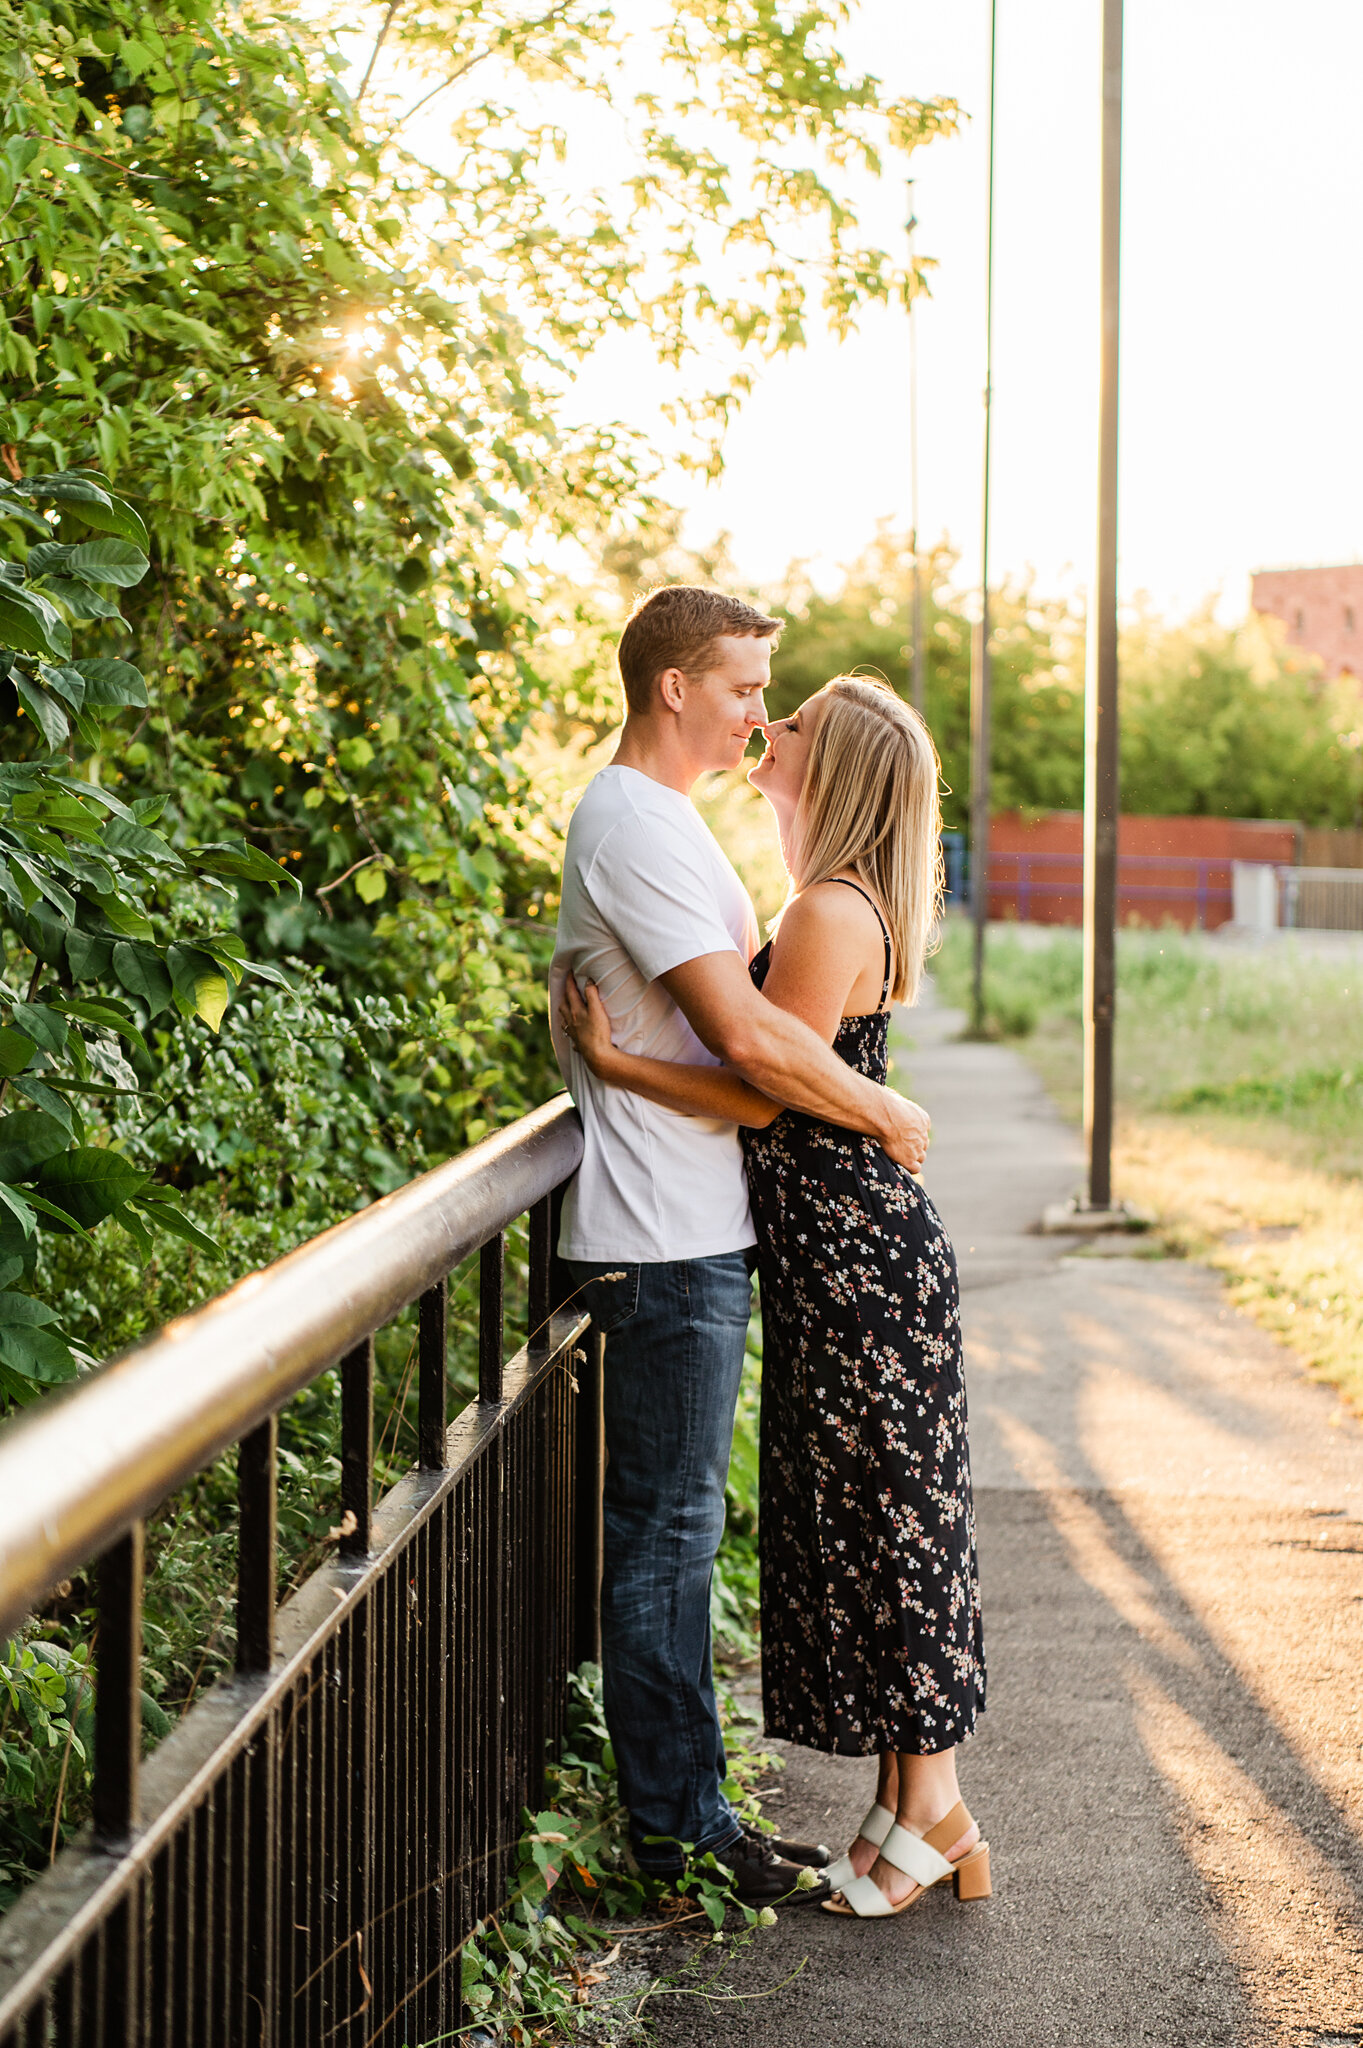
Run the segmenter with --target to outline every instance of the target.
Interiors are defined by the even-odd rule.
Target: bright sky
[[[1186,611],[1214,592],[1227,618],[1244,612],[1252,567],[1354,559],[1363,553],[1363,261],[1362,6],[1346,0],[1127,0],[1122,372],[1121,585],[1127,597],[1146,589],[1165,610]],[[1088,582],[1095,495],[1100,0],[999,0],[992,572],[1033,571],[1048,592]],[[811,559],[822,583],[871,538],[880,517],[909,525],[908,320],[902,312],[879,311],[843,346],[826,340],[769,369],[727,441],[725,479],[714,488],[676,477],[695,542],[727,528],[738,567],[764,581],[796,557]],[[914,160],[919,253],[937,258],[932,299],[919,304],[920,506],[925,539],[947,535],[962,552],[962,576],[977,574],[982,410],[988,0],[863,0],[845,46],[893,90],[954,95],[972,117],[959,138],[931,143]],[[585,417],[651,425],[667,384],[641,350],[613,341],[579,376],[575,400]],[[906,195],[898,183],[872,191],[868,218],[901,247]]]
[[[1363,6],[1342,0],[1128,0],[1126,19],[1122,362],[1121,583],[1127,596],[1145,588],[1166,608],[1187,610],[1217,590],[1230,617],[1244,611],[1252,567],[1354,558],[1363,552],[1363,120]],[[1046,588],[1088,579],[1095,494],[1100,0],[999,0],[992,562],[998,573],[1034,568]],[[738,565],[760,579],[777,574],[794,555],[832,564],[856,554],[884,515],[909,524],[907,318],[881,312],[847,345],[824,342],[769,370],[728,441],[726,479],[711,491],[684,485],[695,539],[729,528]],[[977,572],[982,408],[988,0],[863,0],[849,48],[894,89],[954,95],[974,117],[957,139],[935,142],[915,157],[918,248],[940,264],[919,316],[920,507],[925,536],[949,535],[962,552],[962,572]],[[581,400],[647,419],[655,383],[641,363],[627,379],[621,354],[582,379]],[[898,188],[877,201],[884,233],[895,234],[907,211]]]

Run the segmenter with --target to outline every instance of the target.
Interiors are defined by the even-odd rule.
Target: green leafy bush
[[[73,627],[123,623],[108,590],[131,587],[147,574],[146,533],[138,514],[93,471],[67,471],[0,479],[0,535],[17,554],[0,564],[0,708],[9,712],[11,758],[0,762],[0,937],[3,941],[0,1112],[0,1408],[74,1375],[81,1353],[69,1330],[70,1303],[45,1301],[31,1290],[42,1233],[88,1238],[109,1218],[147,1255],[158,1232],[205,1247],[210,1241],[183,1213],[178,1191],[89,1123],[91,1114],[141,1092],[129,1053],[154,1067],[143,1032],[163,1012],[219,1027],[233,986],[249,971],[279,980],[276,970],[250,967],[237,934],[200,920],[177,936],[157,927],[155,904],[162,892],[191,882],[206,903],[215,893],[236,909],[229,877],[297,887],[285,871],[245,841],[179,849],[156,827],[166,804],[158,797],[127,803],[75,765],[73,731],[98,756],[105,726],[126,706],[147,706],[141,671],[115,655],[73,658]]]

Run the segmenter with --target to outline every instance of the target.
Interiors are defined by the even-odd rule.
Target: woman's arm
[[[733,1121],[752,1128],[764,1128],[781,1113],[781,1105],[759,1092],[729,1067],[686,1065],[621,1052],[611,1041],[609,1019],[595,985],[588,982],[584,998],[571,974],[566,983],[559,1021],[594,1074],[609,1085],[620,1087],[671,1110]]]

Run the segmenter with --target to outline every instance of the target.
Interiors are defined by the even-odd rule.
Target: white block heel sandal
[[[853,1840],[864,1839],[879,1849],[895,1824],[895,1815],[879,1803],[875,1803],[868,1812]],[[856,1873],[851,1861],[850,1850],[827,1866],[824,1873],[833,1889],[841,1889],[854,1880]]]
[[[954,1863],[945,1856],[944,1849],[968,1833],[974,1823],[964,1805],[960,1803],[941,1821],[921,1837],[894,1822],[878,1846],[881,1858],[913,1881],[918,1888],[899,1904],[892,1903],[870,1875],[836,1880],[840,1897],[823,1901],[824,1910],[849,1917],[874,1918],[896,1916],[921,1899],[930,1888],[950,1877],[957,1898],[963,1900],[990,1897],[992,1890],[988,1844],[981,1840]]]

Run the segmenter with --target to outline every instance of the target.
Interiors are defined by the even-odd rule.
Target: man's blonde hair
[[[893,947],[892,997],[910,1003],[916,996],[924,960],[941,917],[944,877],[940,838],[939,758],[923,720],[884,681],[846,674],[833,679],[818,696],[822,707],[811,744],[791,839],[792,889],[795,893],[847,870],[855,874],[884,910]]]

